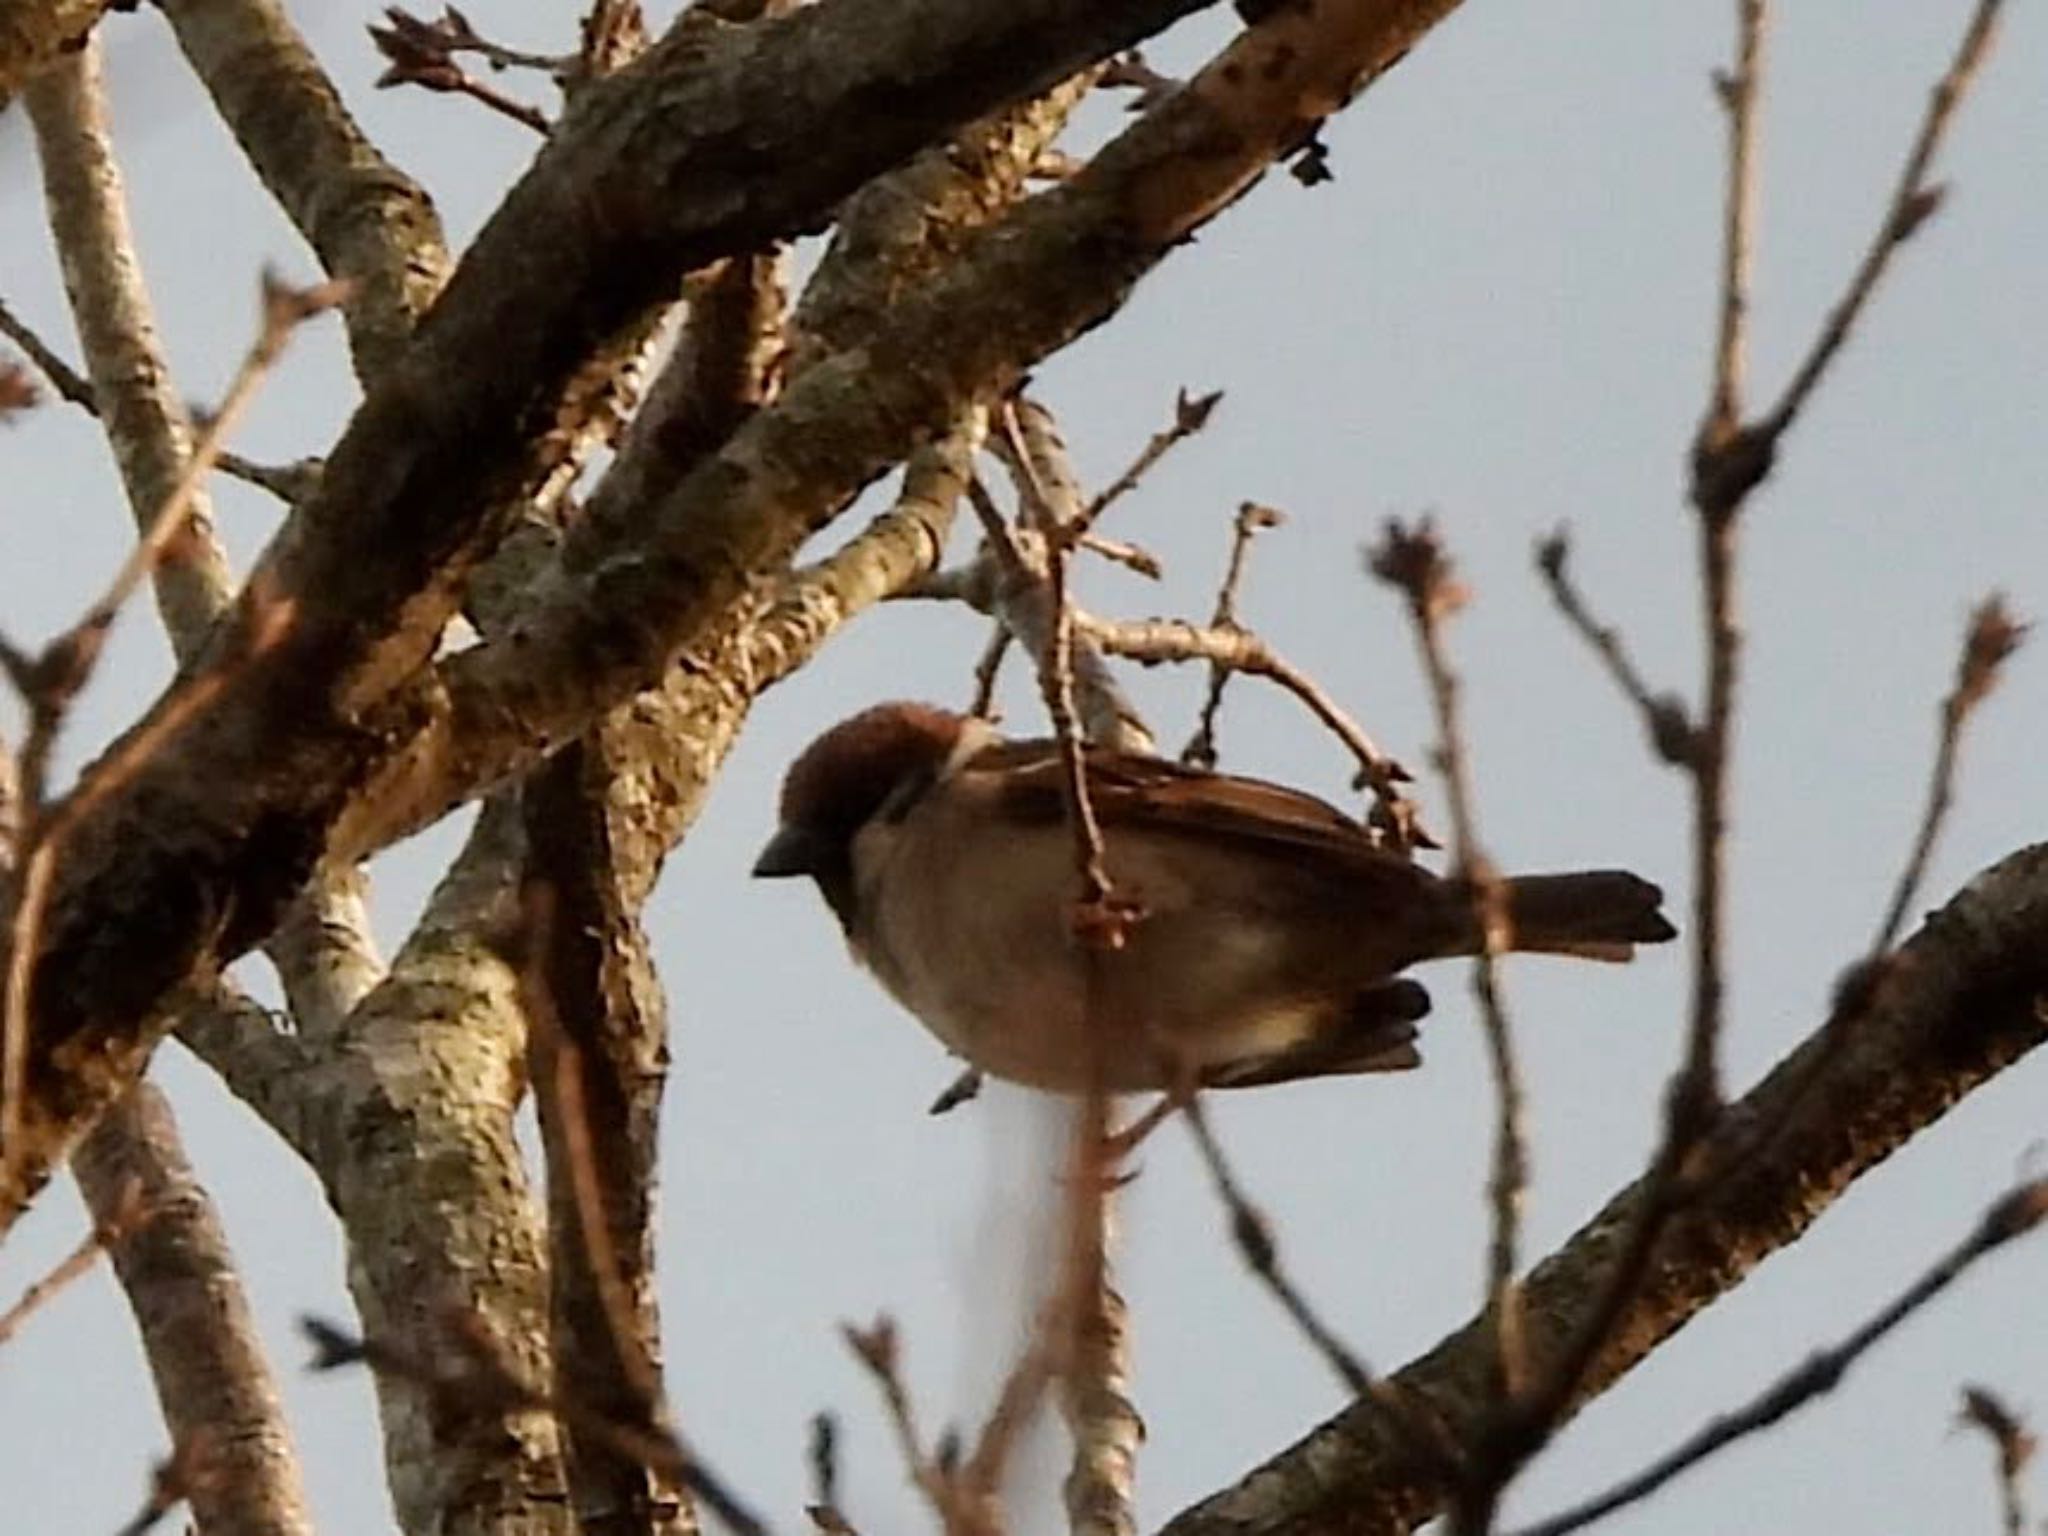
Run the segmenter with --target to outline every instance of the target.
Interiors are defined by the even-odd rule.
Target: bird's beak
[[[756,878],[778,878],[815,874],[825,863],[829,853],[827,841],[813,830],[799,825],[784,824],[763,849],[751,871]]]

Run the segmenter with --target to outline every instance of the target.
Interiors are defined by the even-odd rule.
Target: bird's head
[[[984,722],[933,706],[908,702],[889,702],[872,707],[836,725],[819,737],[796,759],[786,774],[780,799],[780,825],[752,868],[756,877],[812,876],[844,922],[852,892],[852,844],[860,830],[878,817],[905,808],[948,769],[993,736]]]

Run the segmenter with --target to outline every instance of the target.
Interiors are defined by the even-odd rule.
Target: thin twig
[[[1084,968],[1084,1017],[1097,1052],[1075,1120],[1070,1157],[1065,1265],[1044,1341],[1048,1372],[1057,1376],[1074,1449],[1064,1493],[1073,1536],[1132,1536],[1136,1528],[1132,1481],[1142,1425],[1128,1395],[1127,1310],[1111,1279],[1115,1170],[1110,1166],[1109,1107],[1102,1056],[1114,1025],[1102,1015],[1103,981],[1142,910],[1117,898],[1110,881],[1101,830],[1090,798],[1080,716],[1086,715],[1090,740],[1151,742],[1098,658],[1086,675],[1088,694],[1077,713],[1076,614],[1067,582],[1070,557],[1089,522],[1051,412],[1033,401],[1006,402],[998,446],[1017,481],[1025,510],[1045,549],[1042,595],[1051,612],[1039,675],[1061,754],[1080,890],[1070,917]],[[1032,1386],[1036,1368],[1028,1356],[1013,1379],[1021,1392]]]
[[[550,1414],[576,1434],[678,1480],[738,1536],[768,1536],[769,1527],[688,1446],[670,1426],[618,1421],[561,1393],[540,1389],[523,1381],[467,1316],[451,1316],[445,1337],[458,1357],[450,1363],[420,1359],[392,1345],[360,1337],[310,1314],[300,1318],[300,1328],[315,1347],[310,1369],[323,1372],[360,1364],[377,1373],[418,1386],[446,1408],[503,1414],[534,1412]]]
[[[2019,1186],[1994,1204],[1965,1239],[1896,1297],[1838,1344],[1812,1354],[1743,1407],[1715,1418],[1650,1466],[1607,1491],[1556,1516],[1517,1532],[1514,1536],[1563,1536],[1644,1498],[1686,1470],[1734,1442],[1773,1425],[1808,1402],[1833,1390],[1857,1361],[1898,1326],[1945,1291],[1979,1259],[2037,1227],[2048,1215],[2048,1181],[2038,1180]]]
[[[1390,520],[1381,542],[1368,553],[1371,572],[1405,594],[1425,669],[1439,736],[1438,761],[1445,780],[1453,835],[1453,868],[1468,889],[1480,943],[1474,958],[1473,989],[1488,1047],[1497,1105],[1491,1182],[1492,1232],[1489,1253],[1489,1309],[1496,1337],[1496,1397],[1503,1416],[1522,1390],[1526,1361],[1517,1273],[1521,1207],[1527,1184],[1524,1093],[1507,1010],[1499,990],[1496,959],[1514,946],[1504,884],[1480,851],[1469,760],[1458,711],[1459,682],[1443,645],[1442,626],[1468,599],[1435,528],[1426,519],[1412,529]],[[1457,1500],[1454,1530],[1485,1530],[1512,1462],[1482,1463]]]
[[[821,1410],[812,1416],[806,1460],[811,1474],[811,1491],[813,1504],[835,1509],[838,1505],[838,1424],[836,1416],[828,1410]]]
[[[1694,982],[1686,1065],[1673,1093],[1672,1119],[1696,1130],[1721,1100],[1718,1047],[1722,1023],[1728,763],[1732,752],[1741,634],[1736,616],[1736,556],[1738,516],[1743,500],[1764,471],[1742,422],[1757,185],[1757,121],[1768,19],[1766,0],[1738,0],[1736,69],[1718,80],[1728,122],[1728,163],[1715,372],[1710,400],[1694,452],[1693,502],[1698,513],[1707,651],[1704,714],[1693,750]]]
[[[1727,118],[1729,170],[1725,186],[1718,315],[1713,379],[1707,419],[1730,431],[1740,422],[1745,381],[1754,253],[1753,235],[1758,197],[1756,146],[1761,81],[1769,19],[1766,0],[1737,0],[1738,34],[1735,71],[1716,75],[1715,86]]]
[[[282,639],[296,611],[292,604],[273,599],[256,605],[257,621],[247,636],[243,650],[181,688],[164,707],[111,749],[64,801],[46,816],[28,822],[33,806],[25,806],[16,844],[27,848],[10,924],[4,1010],[0,1012],[0,1170],[7,1169],[18,1154],[20,1118],[24,1110],[35,963],[39,957],[42,927],[62,845],[69,833],[91,809],[134,777],[167,743],[213,703],[249,665]]]
[[[2023,1421],[1997,1394],[1982,1386],[1966,1386],[1963,1391],[1963,1406],[1958,1415],[1958,1423],[1980,1429],[1992,1442],[1998,1458],[1997,1469],[2004,1536],[2023,1536],[2029,1524],[2019,1477],[2039,1446],[2036,1438]]]
[[[143,1536],[181,1503],[185,1502],[209,1478],[213,1452],[213,1445],[200,1435],[194,1435],[178,1446],[172,1455],[153,1468],[149,1487],[137,1512],[119,1528],[115,1536]]]
[[[1169,426],[1154,434],[1123,473],[1082,508],[1079,515],[1077,533],[1086,534],[1113,503],[1136,488],[1148,472],[1179,443],[1202,430],[1223,397],[1222,390],[1192,397],[1183,389],[1177,393],[1173,419]]]
[[[483,55],[494,69],[534,66],[561,77],[575,61],[522,53],[493,44],[476,34],[452,7],[436,22],[426,22],[397,7],[386,7],[387,26],[367,28],[378,50],[390,63],[375,83],[379,89],[412,83],[434,92],[464,94],[545,136],[552,130],[548,117],[538,109],[508,97],[498,89],[469,75],[456,61],[456,54],[467,51]]]
[[[97,401],[90,382],[46,344],[36,332],[16,316],[4,302],[0,302],[0,332],[22,349],[63,400],[98,415]]]
[[[1926,182],[1927,173],[1958,110],[1991,48],[2002,0],[1978,0],[1951,63],[1935,86],[1882,221],[1843,295],[1837,300],[1810,349],[1761,425],[1772,439],[1786,432],[1844,344],[1896,252],[1939,208],[1944,189]]]
[[[1736,328],[1734,373],[1717,364],[1716,388],[1693,449],[1691,498],[1699,516],[1708,659],[1704,723],[1696,734],[1694,761],[1694,989],[1686,1062],[1667,1093],[1665,1132],[1636,1230],[1629,1235],[1589,1325],[1568,1347],[1521,1428],[1532,1436],[1548,1435],[1537,1421],[1562,1411],[1639,1284],[1663,1224],[1687,1197],[1682,1185],[1689,1149],[1707,1131],[1721,1103],[1717,1050],[1724,988],[1722,946],[1727,783],[1741,637],[1736,617],[1735,562],[1739,516],[1748,494],[1770,474],[1778,442],[1840,347],[1896,246],[1911,235],[1939,203],[1923,179],[1947,125],[1990,45],[1999,0],[1979,0],[1950,68],[1933,94],[1888,214],[1857,274],[1778,404],[1754,425],[1741,425],[1740,332],[1746,313],[1749,213],[1755,193],[1742,182],[1753,177],[1754,102],[1766,15],[1761,0],[1740,0],[1738,50],[1742,73],[1722,85],[1731,125],[1728,225],[1724,239],[1722,329]],[[1853,967],[1829,1020],[1829,1037],[1839,1040],[1884,979],[1882,964]]]
[[[20,756],[24,866],[11,924],[5,1006],[0,1029],[0,1160],[15,1156],[23,1108],[34,966],[40,947],[41,927],[63,835],[94,804],[130,776],[149,754],[217,695],[233,671],[274,642],[291,615],[282,605],[258,605],[260,618],[241,657],[178,694],[176,707],[166,709],[103,761],[55,814],[45,814],[47,765],[69,706],[90,679],[118,611],[185,526],[185,509],[230,431],[298,325],[341,302],[348,290],[346,282],[332,281],[304,289],[292,288],[266,271],[262,281],[262,326],[219,408],[205,423],[173,487],[107,588],[80,620],[52,641],[26,670],[11,652],[9,668],[29,707],[31,725]]]
[[[1264,677],[1290,692],[1342,741],[1359,765],[1357,783],[1372,790],[1376,800],[1374,824],[1402,846],[1436,846],[1419,827],[1415,808],[1400,788],[1413,779],[1408,770],[1382,750],[1313,678],[1284,659],[1255,632],[1239,627],[1204,627],[1182,620],[1161,618],[1127,621],[1103,620],[1084,613],[1075,614],[1076,631],[1108,653],[1149,666],[1172,662],[1199,661]]]
[[[0,302],[0,332],[16,343],[30,358],[61,399],[98,418],[100,410],[91,383],[44,342],[37,333]],[[316,460],[284,465],[261,464],[223,449],[216,453],[214,463],[220,471],[261,488],[290,503],[302,498],[317,470]]]
[[[1765,0],[1737,0],[1736,66],[1716,80],[1727,120],[1728,154],[1714,379],[1693,454],[1692,499],[1698,515],[1706,652],[1703,718],[1692,744],[1694,906],[1691,937],[1694,980],[1685,1066],[1672,1086],[1667,1107],[1667,1141],[1692,1140],[1717,1110],[1722,1097],[1718,1053],[1722,1025],[1728,765],[1732,751],[1741,644],[1735,584],[1738,516],[1745,497],[1769,470],[1770,447],[1742,429],[1758,181],[1757,126],[1769,15]]]
[[[1142,1424],[1128,1394],[1127,1309],[1112,1282],[1110,1256],[1113,1236],[1115,1170],[1108,1160],[1110,1096],[1096,1087],[1083,1097],[1076,1114],[1068,1179],[1066,1266],[1061,1290],[1058,1371],[1074,1452],[1064,1490],[1070,1536],[1135,1536],[1133,1481]],[[1097,978],[1115,956],[1090,949],[1090,1019],[1095,1017]]]
[[[1248,1269],[1269,1291],[1354,1398],[1380,1395],[1378,1379],[1313,1309],[1281,1265],[1277,1239],[1266,1215],[1244,1194],[1209,1123],[1198,1096],[1182,1106],[1183,1116],[1229,1219],[1233,1240]]]
[[[1546,1442],[1640,1287],[1666,1223],[1688,1196],[1683,1175],[1692,1149],[1713,1125],[1722,1104],[1718,1055],[1723,1009],[1723,928],[1727,779],[1740,651],[1735,595],[1736,534],[1742,501],[1770,470],[1770,446],[1741,425],[1745,382],[1756,189],[1756,128],[1768,19],[1765,0],[1737,0],[1736,67],[1714,82],[1728,122],[1728,148],[1713,375],[1708,404],[1693,445],[1691,499],[1698,515],[1706,653],[1703,717],[1687,741],[1693,808],[1692,995],[1685,1058],[1666,1091],[1663,1133],[1643,1183],[1643,1197],[1597,1300],[1543,1377],[1528,1387],[1513,1425],[1501,1425],[1501,1456],[1523,1462]]]
[[[977,718],[992,719],[995,714],[995,692],[1002,664],[1011,647],[1013,638],[1007,626],[998,623],[993,629],[973,672],[974,687],[968,712]]]
[[[1675,766],[1689,767],[1696,751],[1695,732],[1683,702],[1673,694],[1653,692],[1629,656],[1617,629],[1596,619],[1569,572],[1570,541],[1567,528],[1561,527],[1537,544],[1535,560],[1545,585],[1567,622],[1595,652],[1622,693],[1637,709],[1651,744],[1660,759]]]
[[[1136,93],[1126,110],[1132,112],[1145,112],[1181,89],[1185,82],[1157,71],[1146,60],[1141,50],[1132,49],[1113,59],[1104,69],[1097,82],[1099,89],[1129,89]]]
[[[1950,806],[1962,736],[1970,717],[1997,684],[2003,665],[2024,638],[2028,626],[2015,621],[2005,607],[2003,596],[1994,592],[1973,610],[1958,662],[1954,684],[1941,705],[1938,744],[1931,772],[1927,800],[1912,848],[1870,950],[1873,961],[1894,947],[1923,885],[1928,865]]]
[[[968,1068],[955,1077],[928,1107],[927,1114],[934,1116],[943,1115],[976,1098],[984,1085],[984,1074],[974,1068]]]
[[[977,475],[968,481],[968,501],[982,527],[985,541],[996,565],[1011,579],[1033,580],[1037,572],[1017,530],[1006,519],[983,481]],[[987,587],[985,572],[970,569],[966,574],[974,585]],[[935,590],[945,582],[948,573],[939,573],[923,584],[924,589]],[[943,595],[969,597],[963,590]],[[924,595],[915,591],[910,595]]]
[[[143,1203],[140,1180],[130,1179],[111,1218],[95,1224],[68,1255],[27,1287],[16,1303],[0,1316],[0,1347],[6,1346],[34,1312],[49,1303],[59,1292],[88,1273],[101,1255],[140,1227],[150,1215]]]
[[[917,595],[963,601],[995,617],[1021,647],[1039,658],[1050,652],[1058,609],[1051,595],[1045,550],[1047,542],[1036,527],[1013,528],[983,486],[971,482],[968,499],[985,531],[985,549],[964,567],[930,578]],[[1070,646],[1070,661],[1078,725],[1087,740],[1125,752],[1149,753],[1155,750],[1154,739],[1091,643],[1077,634]],[[1018,472],[1025,499],[1038,518],[1046,499]],[[1060,501],[1069,506],[1078,504],[1078,490],[1063,473],[1066,486]],[[1049,454],[1057,439],[1042,431],[1035,436]]]
[[[1130,916],[1115,908],[1099,822],[1088,789],[1084,746],[1076,719],[1073,657],[1075,624],[1067,583],[1072,541],[1085,527],[1059,520],[1050,492],[1027,442],[1018,402],[1008,401],[999,412],[1003,439],[1011,450],[1012,462],[1030,491],[1026,499],[1045,547],[1046,585],[1054,616],[1040,671],[1042,692],[1060,753],[1080,887],[1073,917],[1075,932],[1092,948],[1120,948]]]
[[[1149,579],[1158,580],[1163,574],[1163,566],[1159,559],[1149,551],[1133,543],[1090,532],[1075,540],[1075,547],[1100,556]]]
[[[1286,520],[1279,510],[1248,501],[1241,504],[1233,522],[1233,536],[1226,567],[1212,612],[1211,629],[1229,631],[1238,629],[1237,606],[1251,544],[1259,531],[1280,526]],[[1217,716],[1231,669],[1211,661],[1207,690],[1195,730],[1179,756],[1184,764],[1212,770],[1218,762],[1215,732]]]
[[[827,1409],[813,1415],[807,1457],[812,1479],[812,1499],[806,1506],[806,1513],[816,1529],[826,1536],[858,1536],[856,1529],[840,1510],[838,1498],[838,1425],[836,1416]]]
[[[467,95],[502,115],[531,129],[544,137],[552,132],[552,123],[546,114],[538,108],[510,97],[489,84],[465,73],[459,88],[461,94]]]
[[[527,69],[559,77],[578,61],[575,57],[542,54],[498,44],[477,33],[464,15],[452,6],[445,6],[441,17],[430,22],[396,6],[386,8],[387,29],[369,28],[381,50],[392,56],[386,41],[398,43],[406,49],[433,55],[451,55],[466,52],[482,57],[493,70]]]
[[[957,1531],[961,1508],[953,1482],[926,1446],[900,1368],[900,1341],[894,1319],[883,1313],[866,1329],[850,1324],[841,1324],[841,1337],[873,1378],[880,1393],[906,1469],[947,1533]]]
[[[1037,1339],[1027,1347],[1008,1374],[974,1444],[960,1468],[959,1479],[970,1495],[992,1506],[1000,1491],[1001,1480],[1016,1442],[1035,1417],[1055,1374],[1055,1364],[1046,1336],[1048,1329],[1042,1325]]]
[[[266,270],[261,285],[262,322],[257,339],[242,362],[218,408],[207,417],[193,445],[186,468],[108,588],[75,629],[104,631],[133,590],[151,572],[167,545],[183,526],[183,514],[195,489],[217,460],[223,443],[279,357],[296,327],[345,301],[350,285],[346,280],[329,281],[306,288],[293,288]]]

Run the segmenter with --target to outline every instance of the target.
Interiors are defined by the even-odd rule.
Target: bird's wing
[[[1431,880],[1430,876],[1405,856],[1378,846],[1362,823],[1314,796],[1267,781],[1194,769],[1163,759],[1090,748],[1085,757],[1091,802],[1103,826],[1190,835],[1316,865],[1355,879]],[[1056,820],[1065,816],[1065,777],[1056,742],[1022,741],[995,744],[975,756],[963,771],[983,779],[1000,811],[1021,825]]]

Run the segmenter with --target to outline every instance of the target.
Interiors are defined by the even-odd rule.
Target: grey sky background
[[[1277,176],[1166,264],[1122,315],[1039,373],[1086,475],[1100,485],[1166,417],[1177,386],[1229,392],[1211,427],[1155,473],[1112,526],[1168,560],[1164,587],[1094,569],[1083,595],[1104,612],[1207,612],[1237,501],[1253,497],[1291,514],[1255,553],[1245,617],[1417,767],[1431,739],[1410,641],[1393,600],[1361,576],[1356,550],[1386,516],[1436,509],[1477,599],[1455,628],[1488,847],[1510,869],[1626,863],[1687,902],[1684,794],[1536,588],[1531,540],[1569,519],[1583,582],[1658,681],[1690,691],[1698,657],[1692,524],[1682,502],[1682,453],[1705,397],[1722,134],[1706,77],[1728,54],[1732,6],[1472,2],[1329,130],[1337,182],[1309,192]],[[922,1112],[954,1067],[845,960],[835,927],[809,891],[746,880],[784,762],[823,725],[882,695],[962,701],[983,630],[970,614],[911,605],[871,615],[763,705],[651,908],[676,1031],[662,1272],[671,1390],[693,1441],[784,1530],[802,1530],[804,1420],[828,1405],[843,1414],[847,1512],[867,1532],[924,1522],[836,1321],[895,1313],[926,1422],[978,1418],[1002,1372],[1045,1253],[1048,1111],[1002,1090],[942,1121]],[[1745,533],[1747,668],[1737,781],[1729,1067],[1744,1085],[1817,1022],[1842,963],[1868,943],[1919,810],[1935,717],[1970,603],[2001,586],[2024,616],[2047,612],[2048,25],[2023,4],[1950,142],[1950,204],[1911,246],[1758,499]],[[1467,1319],[1481,1296],[1490,1098],[1464,975],[1438,967],[1421,1073],[1229,1096],[1214,1111],[1245,1182],[1275,1217],[1292,1273],[1369,1362],[1391,1369]],[[1509,1500],[1510,1519],[1534,1516],[1629,1469],[1856,1321],[1955,1240],[2017,1172],[2039,1168],[2043,1065],[2026,1062],[1910,1147],[1579,1421]],[[1757,1523],[1881,1531],[1996,1529],[1989,1450],[1950,1431],[1960,1383],[1978,1380],[2048,1413],[2047,1248],[1998,1257],[1797,1421],[1724,1457],[1611,1527],[1688,1536]],[[1339,1389],[1241,1269],[1181,1135],[1150,1146],[1125,1209],[1147,1527],[1335,1412]],[[1966,5],[1786,6],[1771,37],[1755,338],[1756,390],[1773,394],[1864,245]],[[116,125],[158,316],[187,394],[215,396],[252,333],[257,267],[315,270],[253,181],[150,13],[108,20]],[[306,1377],[296,1314],[346,1315],[338,1236],[309,1175],[175,1047],[157,1067],[227,1219],[288,1394],[323,1530],[389,1530],[368,1379]],[[1642,1165],[1682,1029],[1685,970],[1676,946],[1623,971],[1517,961],[1510,982],[1535,1115],[1528,1251],[1548,1251]],[[124,1307],[103,1271],[55,1301],[0,1358],[0,1470],[10,1529],[59,1536],[112,1529],[130,1511],[164,1439]],[[0,625],[32,640],[74,617],[120,559],[128,519],[93,423],[54,404],[1,438]],[[466,240],[534,150],[527,131],[455,99],[373,91],[366,5],[300,7],[320,53],[373,137],[434,192],[454,238]],[[2048,665],[2024,651],[1974,733],[1930,899],[2041,833]],[[23,115],[0,116],[0,295],[72,353]],[[321,451],[353,403],[336,329],[302,335],[236,445],[258,459]],[[1344,757],[1291,701],[1240,681],[1222,716],[1225,763],[1342,796]],[[73,766],[153,697],[169,670],[153,615],[137,606],[66,742]],[[0,1297],[10,1298],[78,1237],[79,1203],[56,1186],[0,1254]],[[379,862],[377,920],[395,944],[461,830],[447,826]],[[568,47],[574,8],[476,2],[468,14],[507,42]],[[1166,745],[1184,740],[1202,681],[1195,671],[1130,679]],[[216,481],[222,530],[245,566],[279,520],[265,499]],[[1154,61],[1202,57],[1233,24],[1226,14],[1182,28]],[[1006,696],[1022,729],[1040,722],[1020,673]]]

